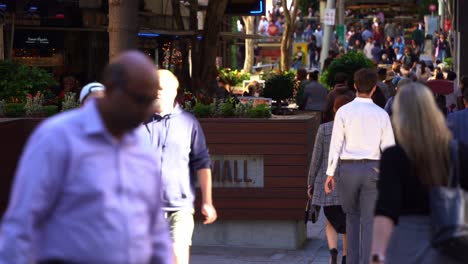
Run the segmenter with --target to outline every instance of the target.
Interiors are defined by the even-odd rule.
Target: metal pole
[[[337,21],[338,25],[344,25],[345,21],[344,17],[345,17],[344,11],[345,7],[344,2],[346,1],[344,0],[337,0]]]
[[[322,48],[320,58],[320,70],[324,69],[323,68],[324,62],[328,55],[331,43],[331,41],[333,30],[333,26],[331,25],[324,25],[324,35],[322,44]],[[335,0],[327,0],[326,7],[327,9],[331,9],[335,8]]]

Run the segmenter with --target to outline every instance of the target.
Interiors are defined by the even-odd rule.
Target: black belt
[[[364,159],[355,160],[353,159],[348,159],[344,160],[339,160],[343,163],[364,163],[373,162],[377,162],[380,160]]]

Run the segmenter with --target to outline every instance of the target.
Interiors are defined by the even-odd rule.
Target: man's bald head
[[[171,112],[174,106],[175,99],[177,95],[177,90],[179,86],[179,83],[176,76],[168,70],[161,69],[156,71],[156,76],[158,80],[157,93],[157,99],[155,105],[155,111],[161,114],[166,114]]]
[[[157,77],[153,73],[155,69],[154,65],[148,57],[142,53],[138,51],[127,51],[116,57],[111,62],[106,68],[104,72],[104,80],[105,86],[112,90],[115,88],[123,87],[125,88],[134,81],[138,81],[141,77],[146,77],[148,81],[157,82]],[[130,85],[136,88],[134,85]]]
[[[158,80],[158,86],[163,87],[163,89],[168,89],[177,90],[179,86],[179,83],[177,78],[171,71],[163,69],[160,69],[156,70],[156,76]]]
[[[104,74],[103,83],[106,88],[106,95],[103,99],[101,105],[103,105],[107,114],[107,118],[111,119],[109,123],[121,130],[128,130],[134,128],[150,117],[153,112],[153,105],[156,95],[158,82],[157,77],[154,73],[156,69],[154,65],[148,57],[142,53],[137,51],[127,51],[115,58],[106,68]]]

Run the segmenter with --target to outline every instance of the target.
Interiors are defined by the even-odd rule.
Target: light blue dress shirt
[[[95,264],[121,264],[172,263],[172,247],[167,224],[162,215],[160,196],[160,161],[157,157],[159,153],[150,147],[146,130],[143,126],[125,135],[120,141],[115,140],[105,127],[95,104],[93,100],[82,108],[64,113],[44,121],[29,139],[18,166],[8,208],[3,218],[0,233],[0,264],[34,263],[38,260],[51,259],[61,259],[78,263]]]

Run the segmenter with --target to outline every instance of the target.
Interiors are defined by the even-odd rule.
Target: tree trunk
[[[250,73],[252,70],[254,62],[254,40],[250,38],[246,38],[245,41],[245,57],[243,71],[246,73]],[[245,26],[245,33],[248,34],[254,34],[254,16],[242,16]]]
[[[198,94],[201,93],[201,97],[208,97],[211,91],[211,85],[215,79],[216,75],[216,67],[215,63],[219,34],[228,0],[217,0],[215,1],[209,1],[207,8],[202,38],[192,51],[192,83],[194,91]]]
[[[185,90],[191,90],[191,84],[190,75],[189,68],[190,70],[189,59],[189,53],[190,39],[186,38],[183,38],[179,40],[180,45],[180,49],[182,57],[182,62],[181,69],[176,69],[175,75],[178,77],[181,88]],[[176,24],[177,30],[185,30],[185,28],[182,17],[180,9],[180,0],[172,0],[171,2],[172,6],[173,14]]]
[[[0,60],[4,60],[4,49],[5,51],[4,44],[4,29],[3,31],[4,26],[3,22],[0,22]]]
[[[137,48],[138,20],[138,11],[139,1],[129,0],[109,0],[109,23],[108,27],[109,37],[109,59],[111,60],[121,52],[127,50]]]
[[[291,66],[291,52],[293,41],[292,36],[295,29],[295,22],[297,14],[298,7],[297,0],[293,0],[292,5],[288,8],[286,0],[282,0],[282,4],[284,11],[284,15],[285,19],[284,28],[283,34],[281,40],[281,47],[280,70],[283,71],[288,71]],[[294,9],[291,15],[290,11],[291,7]]]

